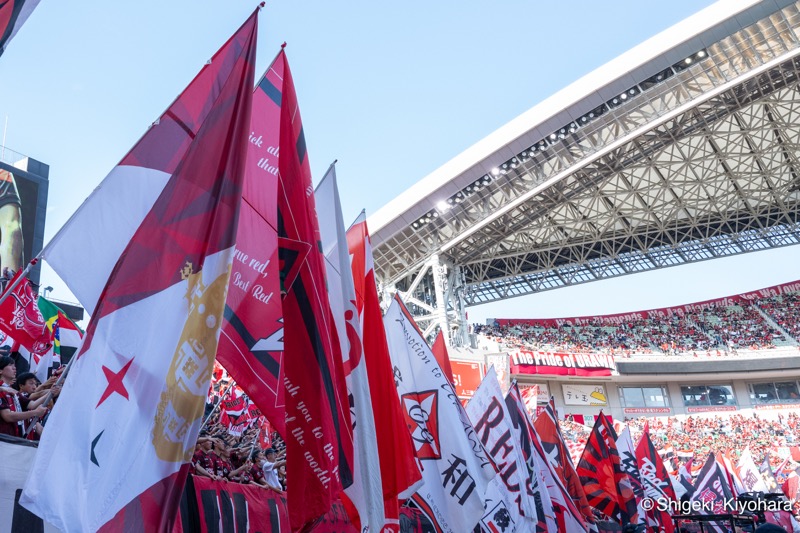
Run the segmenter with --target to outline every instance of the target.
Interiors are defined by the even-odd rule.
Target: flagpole
[[[249,452],[247,456],[248,460],[249,460],[255,447],[255,445],[259,440],[261,432],[262,430],[260,422],[259,425],[259,430],[256,435],[255,439],[254,439]]]
[[[46,406],[48,405],[52,398],[53,389],[61,385],[69,372],[73,362],[77,359],[77,353],[72,356],[57,380],[48,391],[48,393],[44,401],[41,405]],[[31,423],[24,436],[27,437],[33,429],[40,418],[35,416],[31,421]]]
[[[201,432],[215,412],[217,408],[220,404],[225,395],[226,395],[233,385],[232,381],[226,389],[224,393],[220,394],[218,399],[212,410],[203,422],[200,428]]]

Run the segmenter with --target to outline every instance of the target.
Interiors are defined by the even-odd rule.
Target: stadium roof
[[[755,1],[720,1],[604,65],[497,130],[407,190],[369,219],[378,276],[386,288],[398,290],[430,333],[435,325],[452,328],[465,321],[463,307],[632,273],[799,243],[800,159],[800,4],[781,0]]]

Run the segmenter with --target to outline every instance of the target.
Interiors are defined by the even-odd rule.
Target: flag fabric
[[[511,512],[503,496],[504,488],[473,427],[455,393],[415,324],[400,300],[396,296],[384,317],[388,346],[394,368],[395,381],[405,420],[421,464],[424,483],[412,499],[435,526],[438,533],[462,533],[472,531],[480,522],[510,525]]]
[[[316,215],[309,159],[291,71],[282,49],[276,62],[284,62],[281,95],[278,188],[278,223],[280,272],[284,326],[284,367],[287,457],[304,458],[287,462],[287,477],[292,480],[288,490],[288,512],[293,530],[299,530],[312,521],[327,513],[341,491],[352,484],[353,447],[350,414],[339,342],[327,294],[324,261],[320,247],[320,232]]]
[[[566,444],[558,426],[554,404],[552,397],[550,402],[536,419],[533,426],[540,439],[550,466],[559,477],[571,498],[575,507],[580,511],[583,522],[588,525],[594,524],[594,517],[592,509],[587,500],[581,480],[575,469]]]
[[[44,354],[33,353],[21,346],[17,346],[17,350],[28,358],[30,365],[30,371],[34,373],[42,383],[48,378],[49,370],[57,363],[68,362],[81,342],[83,332],[65,314],[60,308],[40,295],[37,299],[37,304],[42,315],[48,334],[53,340],[50,349]],[[60,340],[64,337],[64,343]]]
[[[399,531],[399,509],[398,498],[407,499],[416,491],[422,479],[411,437],[408,432],[398,395],[382,393],[396,388],[394,371],[389,353],[374,273],[372,252],[366,220],[363,212],[348,231],[347,236],[356,296],[356,301],[362,334],[362,340],[370,390],[382,392],[371,395],[372,409],[376,427],[377,442],[384,498],[384,508],[387,525],[393,531]]]
[[[14,277],[11,284],[20,279],[15,288],[10,290],[5,299],[0,305],[0,330],[12,338],[36,357],[46,354],[53,347],[53,332],[48,329],[41,311],[37,303],[37,296],[33,293],[29,281],[22,277],[25,271],[20,271]]]
[[[693,457],[690,457],[688,461],[678,469],[678,483],[674,486],[677,498],[683,498],[684,494],[687,494],[690,498],[694,491],[692,469]]]
[[[253,104],[247,149],[242,205],[239,216],[236,240],[236,252],[233,264],[217,358],[239,385],[262,411],[281,435],[285,435],[285,392],[282,362],[283,354],[283,330],[279,268],[277,222],[277,195],[282,80],[286,66],[285,54],[281,53],[266,71],[253,93]]]
[[[726,502],[733,502],[733,495],[726,476],[716,459],[713,453],[710,453],[695,483],[695,490],[690,500],[697,507],[696,514],[721,514],[726,513]],[[727,532],[727,527],[721,523],[707,523],[708,531],[715,531],[721,533]]]
[[[149,172],[168,173],[168,180],[117,257],[110,260],[106,246],[88,246],[93,240],[69,227],[53,245],[54,256],[77,255],[83,264],[113,263],[113,272],[103,280],[91,280],[104,285],[86,333],[86,338],[71,367],[70,376],[50,417],[20,503],[65,532],[111,530],[133,523],[148,531],[171,531],[201,424],[214,361],[234,247],[236,217],[240,201],[256,46],[257,18],[255,11],[125,158],[120,167],[132,167],[127,176],[140,176],[138,187],[147,188]],[[105,207],[96,201],[108,191],[102,186],[79,210],[77,218],[92,220],[98,229],[107,222]],[[82,280],[90,276],[84,268],[74,271],[60,269],[68,286],[76,276]],[[178,160],[171,149],[186,146]],[[124,200],[138,206],[136,194]],[[126,218],[123,210],[113,218]]]
[[[645,523],[645,510],[642,504],[644,496],[643,481],[640,476],[639,467],[636,453],[628,426],[625,424],[623,429],[619,434],[616,440],[616,444],[620,459],[620,466],[622,470],[626,475],[627,481],[633,493],[635,503],[636,503],[638,523]],[[646,424],[644,434],[648,433]]]
[[[650,509],[642,511],[646,514],[648,525],[666,533],[673,533],[675,529],[670,513],[659,509],[659,503],[678,501],[673,489],[671,479],[662,459],[657,452],[649,436],[649,431],[645,431],[640,439],[635,451],[644,496],[657,504]]]
[[[36,7],[40,0],[2,0],[0,3],[0,57],[4,53],[10,41],[16,34]]]
[[[431,349],[439,364],[445,373],[446,376],[451,383],[454,383],[453,373],[444,337],[442,331],[440,330],[435,338],[434,342]]]
[[[737,464],[736,469],[738,475],[741,480],[745,492],[767,492],[769,491],[753,459],[748,446],[742,453]]]
[[[716,454],[716,458],[722,470],[735,497],[744,492],[745,492],[744,488],[736,472],[732,459],[728,450],[724,452],[719,452]]]
[[[334,165],[332,165],[315,190],[323,253],[325,260],[329,299],[338,335],[346,378],[353,435],[354,461],[353,483],[345,491],[344,503],[356,528],[360,531],[365,527],[370,531],[381,532],[385,522],[380,464],[375,423],[372,407],[372,401],[363,349],[352,270]]]
[[[506,406],[509,412],[512,431],[520,443],[520,447],[527,466],[530,479],[536,478],[539,483],[539,490],[545,488],[550,500],[558,531],[581,532],[587,531],[587,526],[580,512],[574,503],[565,484],[550,462],[548,455],[540,438],[526,415],[526,407],[517,384],[513,382],[505,398]]]
[[[538,486],[538,477],[529,476],[529,469],[520,446],[520,441],[511,426],[511,418],[505,403],[494,368],[491,367],[466,407],[466,412],[482,445],[486,450],[496,469],[508,495],[508,500],[505,504],[515,528],[520,531],[531,530],[540,523],[547,531],[547,514],[555,527],[552,504],[545,508],[543,488]],[[530,473],[535,474],[531,466]]]
[[[626,483],[625,475],[621,468],[619,455],[615,444],[616,436],[606,417],[601,412],[596,420],[576,469],[583,485],[589,504],[600,512],[618,523],[638,523],[636,507],[631,488]]]

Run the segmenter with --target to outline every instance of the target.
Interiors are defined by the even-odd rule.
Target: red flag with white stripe
[[[10,41],[16,34],[38,4],[40,0],[0,0],[0,56],[4,53]]]
[[[213,367],[234,248],[237,213],[240,203],[255,63],[257,16],[254,12],[83,205],[44,252],[57,272],[93,306],[92,319],[42,440],[20,503],[64,531],[112,530],[134,522],[147,531],[171,531],[200,427]],[[97,233],[110,240],[95,247]],[[121,190],[128,192],[120,203],[116,197]]]
[[[412,443],[397,395],[383,393],[395,390],[395,379],[387,343],[374,273],[372,250],[366,221],[362,214],[347,232],[356,297],[356,305],[360,319],[365,362],[371,391],[382,391],[371,396],[373,413],[375,422],[386,518],[391,531],[399,531],[399,515],[398,498],[407,498],[416,490],[421,480],[421,475]],[[390,524],[389,519],[396,521]]]

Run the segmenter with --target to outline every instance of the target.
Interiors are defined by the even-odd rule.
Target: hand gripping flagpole
[[[77,358],[77,353],[72,356],[57,380],[50,388],[44,401],[41,405],[46,406],[50,403],[53,395],[53,389],[61,385],[69,372],[72,364]],[[39,417],[35,417],[31,419],[30,425],[25,434],[25,438],[29,435],[39,420]]]

